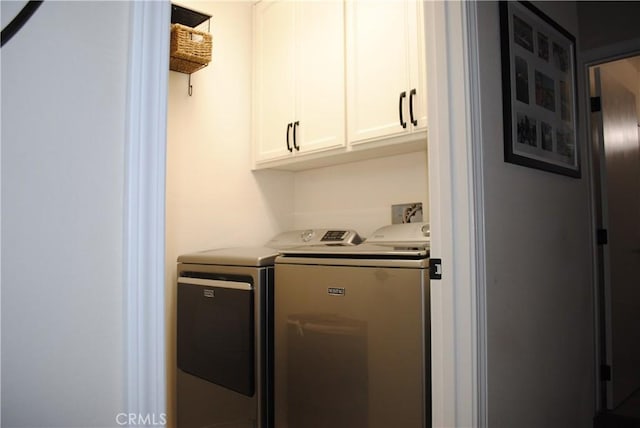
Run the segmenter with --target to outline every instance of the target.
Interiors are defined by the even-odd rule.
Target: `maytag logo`
[[[329,295],[338,296],[344,296],[345,294],[345,288],[339,287],[329,287],[328,289],[328,293]]]
[[[204,289],[203,291],[204,297],[210,298],[214,298],[215,297],[215,293],[213,289]]]

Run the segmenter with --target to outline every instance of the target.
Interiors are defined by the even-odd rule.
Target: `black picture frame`
[[[576,55],[576,41],[573,35],[528,1],[499,1],[504,133],[504,157],[507,162],[577,178],[581,177],[580,147],[577,136],[578,126]]]

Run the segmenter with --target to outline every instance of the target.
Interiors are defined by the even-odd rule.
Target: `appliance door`
[[[204,278],[181,277],[178,281],[178,356],[178,368],[192,375],[248,396],[253,396],[255,373],[253,288],[249,277],[244,281],[227,281]]]
[[[182,263],[178,265],[177,296],[177,362],[178,367],[176,379],[177,401],[177,424],[180,428],[225,427],[241,428],[272,427],[272,337],[272,301],[273,267],[257,268]]]
[[[351,428],[355,427],[384,428],[392,427],[415,428],[430,426],[430,373],[429,296],[427,270],[423,269],[276,264],[275,312],[275,425],[279,428]]]

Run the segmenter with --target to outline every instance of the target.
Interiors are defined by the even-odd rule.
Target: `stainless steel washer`
[[[387,226],[379,229],[361,245],[349,248],[311,247],[284,249],[275,264],[275,368],[275,426],[279,428],[386,428],[390,427],[419,428],[431,426],[430,363],[430,325],[428,264],[429,248],[428,226],[424,223]]]
[[[360,237],[353,230],[311,229],[285,232],[275,237],[263,247],[218,249],[184,255],[178,257],[177,300],[177,418],[179,428],[221,427],[236,428],[273,427],[273,314],[274,260],[281,249],[297,246],[326,245],[350,246],[361,242]]]

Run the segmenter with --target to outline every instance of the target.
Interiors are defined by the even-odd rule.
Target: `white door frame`
[[[123,287],[126,320],[125,327],[125,404],[127,412],[163,424],[166,420],[166,383],[165,296],[165,163],[166,145],[170,19],[170,1],[130,1],[131,6],[125,156],[124,270]]]
[[[474,2],[425,2],[427,51],[429,139],[430,220],[432,227],[432,255],[443,259],[443,280],[432,282],[432,357],[433,421],[435,427],[486,426],[486,372],[484,240],[482,168],[476,6]],[[129,412],[156,415],[166,413],[166,400],[164,268],[164,226],[166,129],[169,22],[169,0],[158,2],[132,2],[128,112],[126,152],[125,274],[124,286],[127,308],[127,383],[127,404]]]
[[[486,397],[486,343],[485,266],[483,206],[482,158],[478,48],[477,43],[477,5],[473,2],[425,2],[427,52],[429,147],[429,200],[432,235],[431,252],[433,257],[442,258],[442,280],[432,282],[432,358],[433,422],[435,427],[456,427],[487,426]]]

